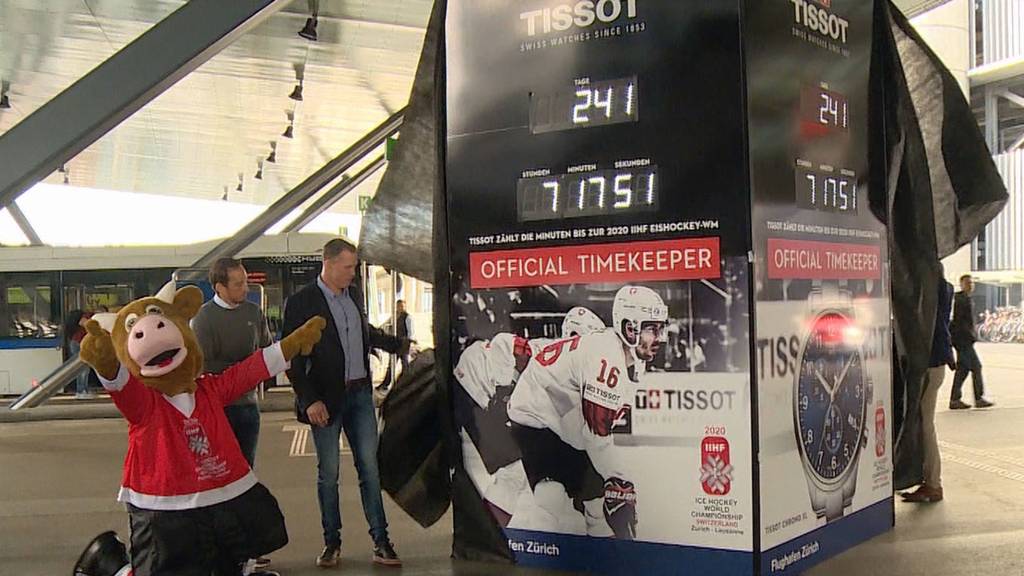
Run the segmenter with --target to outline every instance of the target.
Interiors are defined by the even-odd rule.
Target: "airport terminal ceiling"
[[[281,196],[407,103],[432,0],[319,0],[318,41],[312,42],[299,36],[311,9],[307,0],[295,0],[221,52],[67,163],[67,173],[54,172],[45,183],[219,200],[267,205]],[[177,0],[0,0],[0,80],[9,87],[10,108],[0,108],[0,135],[186,2]],[[357,213],[357,196],[374,193],[380,172],[333,208],[336,212]],[[291,98],[301,77],[301,101]],[[293,118],[292,138],[284,135]],[[256,177],[262,163],[262,180]]]

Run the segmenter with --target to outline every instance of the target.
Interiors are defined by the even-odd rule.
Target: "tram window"
[[[0,276],[0,338],[34,339],[55,338],[59,335],[59,306],[54,297],[57,292],[54,288],[55,275],[50,273],[10,273]]]
[[[120,308],[133,300],[133,287],[128,285],[122,285],[106,285],[88,286],[84,288],[85,310],[92,312],[102,311],[117,312]]]

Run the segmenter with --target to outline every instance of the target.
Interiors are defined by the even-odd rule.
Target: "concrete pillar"
[[[973,54],[970,29],[972,4],[971,0],[952,0],[912,19],[911,23],[914,27],[954,76],[965,96],[969,100],[969,87],[968,72],[973,62]],[[947,279],[956,285],[960,275],[972,272],[971,247],[969,243],[952,255],[943,260]]]
[[[917,31],[955,77],[965,95],[969,97],[969,88],[968,73],[973,61],[973,54],[970,29],[972,2],[968,0],[952,0],[912,19],[911,23]]]

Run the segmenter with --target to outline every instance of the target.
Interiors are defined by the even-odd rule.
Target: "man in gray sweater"
[[[271,344],[271,337],[267,323],[259,306],[245,299],[248,291],[246,270],[240,261],[229,258],[221,258],[212,265],[209,275],[210,282],[216,293],[213,299],[204,304],[191,323],[204,355],[204,371],[219,373],[232,365],[245,359],[256,350]],[[245,458],[254,467],[260,425],[260,418],[257,394],[255,388],[224,409]]]
[[[209,273],[209,280],[216,293],[213,299],[205,303],[191,322],[191,326],[196,335],[204,356],[204,372],[219,373],[245,359],[256,350],[270,345],[272,341],[268,325],[260,307],[246,299],[248,291],[247,272],[241,261],[230,258],[221,258],[214,262]],[[239,444],[242,453],[252,468],[254,464],[260,427],[260,416],[257,393],[254,388],[225,408],[225,413]],[[253,570],[264,570],[271,562],[266,557],[249,561]],[[273,571],[260,573],[277,574]]]

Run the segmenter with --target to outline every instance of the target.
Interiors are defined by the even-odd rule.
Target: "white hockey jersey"
[[[510,333],[499,333],[490,340],[477,341],[468,347],[461,355],[454,371],[456,379],[480,408],[487,408],[497,386],[510,386],[514,384],[518,375],[517,364],[517,355],[520,363],[526,365],[526,358],[536,354],[555,340],[542,338],[528,340]]]
[[[613,476],[623,477],[613,453],[615,449],[611,434],[612,427],[623,409],[632,402],[636,384],[630,378],[627,357],[620,339],[611,328],[601,332],[554,341],[535,353],[519,378],[509,402],[508,413],[512,421],[524,426],[550,429],[573,448],[586,451],[598,472],[605,478]]]

